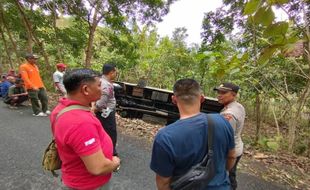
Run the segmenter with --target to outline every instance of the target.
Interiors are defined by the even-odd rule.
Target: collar
[[[36,64],[32,64],[27,61],[27,64],[33,67],[34,67],[38,66]]]
[[[105,75],[102,75],[102,79],[106,80],[107,82],[112,83]]]

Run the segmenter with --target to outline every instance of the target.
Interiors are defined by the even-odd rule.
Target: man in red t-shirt
[[[93,70],[85,69],[76,69],[66,73],[63,80],[67,93],[67,98],[62,98],[59,103],[53,111],[50,118],[52,125],[52,131],[54,135],[60,158],[62,161],[61,172],[62,170],[62,180],[65,186],[71,189],[87,190],[93,189],[97,189],[101,187],[107,187],[111,177],[111,173],[119,167],[120,161],[118,157],[113,156],[113,145],[109,135],[105,132],[97,118],[88,110],[76,109],[64,113],[56,119],[59,112],[70,105],[78,105],[88,107],[93,102],[97,100],[101,97],[100,79]]]

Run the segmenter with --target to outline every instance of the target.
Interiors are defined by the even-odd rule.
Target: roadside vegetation
[[[214,97],[213,87],[224,81],[231,81],[241,86],[240,101],[246,108],[247,118],[245,130],[243,134],[247,150],[245,156],[249,158],[243,161],[242,167],[252,166],[251,159],[255,158],[265,167],[281,165],[280,169],[265,173],[270,180],[276,175],[285,176],[283,181],[300,187],[304,184],[310,184],[309,176],[310,138],[310,5],[308,0],[224,0],[221,8],[206,13],[202,25],[202,34],[203,42],[199,44],[186,44],[187,28],[176,28],[171,37],[160,37],[156,28],[156,23],[169,12],[169,7],[175,0],[138,1],[134,0],[120,1],[59,0],[55,1],[43,0],[1,0],[0,8],[0,72],[6,72],[9,68],[17,70],[23,60],[23,56],[26,51],[40,54],[39,66],[47,87],[52,92],[51,75],[57,63],[64,62],[71,68],[84,67],[100,70],[103,63],[114,60],[119,70],[119,80],[136,83],[141,79],[147,80],[147,85],[170,90],[177,78],[190,77],[199,81],[206,95]],[[278,12],[282,12],[286,18],[277,18]],[[296,169],[289,172],[288,166]],[[304,177],[294,177],[294,173],[299,175]]]

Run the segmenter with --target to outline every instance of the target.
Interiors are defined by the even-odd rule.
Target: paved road
[[[33,117],[29,107],[24,107],[18,110],[10,110],[1,101],[0,106],[0,147],[1,151],[0,168],[0,190],[18,190],[22,189],[29,190],[54,190],[61,189],[61,183],[59,179],[52,177],[50,173],[43,171],[41,167],[41,159],[43,150],[51,138],[48,118]],[[113,190],[155,190],[154,178],[154,174],[150,171],[148,166],[150,158],[150,146],[144,141],[124,135],[119,135],[119,149],[122,159],[122,167],[119,173],[114,174],[112,184]],[[275,190],[290,189],[267,182],[250,175],[241,173],[239,176],[240,186],[239,190]]]

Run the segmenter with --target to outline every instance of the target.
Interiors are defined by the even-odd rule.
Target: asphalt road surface
[[[0,169],[0,190],[45,190],[56,190],[62,188],[60,179],[54,177],[48,172],[43,171],[41,165],[41,160],[44,149],[51,139],[49,121],[47,117],[33,117],[30,107],[23,107],[17,110],[11,110],[5,105],[1,101],[0,106],[0,146],[1,150]],[[120,134],[118,141],[118,148],[122,161],[122,166],[120,171],[113,176],[112,185],[112,190],[155,190],[155,182],[154,174],[149,168],[150,152],[150,145],[143,141],[132,137]],[[239,190],[274,190],[291,189],[288,187],[284,187],[276,184],[270,183],[245,173],[239,173]]]

